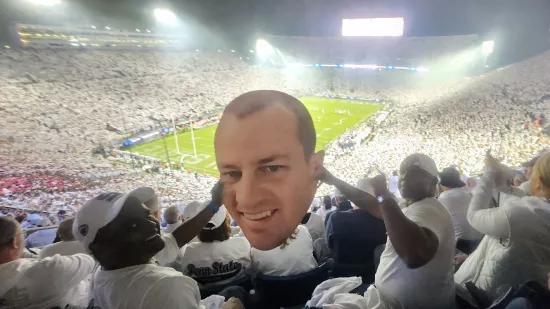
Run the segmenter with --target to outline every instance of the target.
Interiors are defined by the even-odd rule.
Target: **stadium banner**
[[[343,19],[342,24],[342,36],[372,36],[379,37],[390,36],[394,37],[403,36],[404,30],[404,18],[400,17],[394,18],[378,18],[356,19]]]

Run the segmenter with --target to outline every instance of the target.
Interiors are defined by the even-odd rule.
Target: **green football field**
[[[384,104],[361,101],[315,97],[305,97],[300,99],[308,109],[312,116],[317,133],[317,150],[323,149],[328,144],[346,131],[382,108]],[[197,157],[194,156],[190,132],[181,133],[177,134],[180,153],[178,155],[173,134],[166,136],[166,140],[170,161],[183,163],[186,170],[218,176],[218,171],[216,166],[213,141],[217,125],[201,129],[194,130],[194,134],[197,151]],[[163,138],[158,139],[132,147],[132,152],[166,160],[166,153]]]

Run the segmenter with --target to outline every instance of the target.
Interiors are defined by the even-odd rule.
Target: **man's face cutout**
[[[280,106],[271,106],[241,118],[231,114],[225,114],[218,128],[215,141],[216,158],[221,180],[224,184],[223,203],[231,215],[238,224],[253,247],[262,250],[270,250],[280,245],[291,235],[307,212],[316,190],[316,172],[322,167],[324,153],[317,153],[308,158],[304,157],[304,150],[298,136],[298,125],[296,117],[292,112]]]

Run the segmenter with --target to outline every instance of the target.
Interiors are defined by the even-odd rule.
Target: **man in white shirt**
[[[464,253],[469,254],[473,251],[478,240],[482,238],[483,234],[474,229],[468,222],[467,217],[468,206],[472,197],[464,182],[462,181],[458,170],[451,167],[447,167],[439,174],[442,193],[438,197],[439,202],[445,207],[451,216],[455,233],[455,237],[457,240],[457,248]]]
[[[175,229],[181,225],[179,209],[177,206],[172,206],[167,208],[166,208],[163,215],[164,219],[167,223],[167,224],[166,228],[162,231],[165,233],[172,233]]]
[[[44,258],[56,255],[57,254],[64,256],[72,255],[79,253],[86,253],[83,246],[80,242],[76,241],[72,232],[72,226],[75,218],[71,218],[63,221],[59,224],[57,235],[58,235],[61,241],[57,243],[51,244],[46,246],[40,251],[39,256],[40,258]]]
[[[162,267],[152,263],[152,258],[166,245],[160,234],[160,224],[151,214],[150,210],[142,204],[141,200],[131,194],[111,193],[104,193],[87,202],[78,212],[73,227],[74,235],[94,257],[102,267],[92,277],[91,289],[92,305],[102,308],[137,309],[144,308],[199,308],[200,296],[197,284],[194,280],[170,268]],[[181,234],[178,241],[187,242],[197,234],[218,210],[221,203],[222,186],[218,183],[212,192],[213,201],[195,217],[187,221],[176,230]]]
[[[70,256],[56,256],[44,259],[27,259],[21,258],[24,247],[24,234],[16,220],[5,217],[0,217],[0,302],[10,307],[17,308],[50,308],[58,306],[63,308],[67,305],[85,306],[86,302],[79,302],[80,293],[79,288],[80,283],[90,275],[95,264],[93,258],[86,254],[77,254]]]
[[[369,308],[423,308],[428,309],[453,308],[455,295],[453,276],[454,268],[455,238],[450,215],[441,204],[435,199],[438,171],[434,161],[424,154],[414,154],[407,157],[401,164],[399,186],[402,197],[407,201],[407,207],[401,210],[385,185],[379,186],[375,190],[381,201],[375,197],[336,178],[326,170],[319,174],[319,179],[328,184],[334,185],[340,190],[357,206],[384,220],[387,229],[388,239],[375,276],[375,284],[368,289],[365,296]]]

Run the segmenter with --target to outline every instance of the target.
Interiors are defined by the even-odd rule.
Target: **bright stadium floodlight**
[[[138,29],[134,29],[138,32],[140,32],[140,30]]]
[[[495,42],[492,40],[488,41],[484,41],[482,44],[482,52],[484,55],[488,55],[492,54],[494,50],[494,46]]]
[[[60,4],[62,2],[59,0],[28,0],[26,1],[32,4],[43,6],[52,6]]]
[[[235,50],[229,50],[234,53],[235,53]]]
[[[111,30],[111,28],[107,26],[104,28],[107,30]]]
[[[274,53],[274,49],[272,45],[270,43],[263,39],[258,39],[256,43],[256,49],[259,55],[264,55],[266,56],[271,55]]]
[[[250,53],[254,53],[254,51],[252,50],[250,50]]]
[[[146,32],[151,33],[151,31],[150,30],[146,30]]]
[[[175,24],[177,19],[175,14],[171,11],[167,9],[164,9],[158,8],[153,11],[154,15],[157,20],[158,21],[163,23],[172,25]]]
[[[91,24],[91,28],[96,29],[96,26],[92,25]]]

